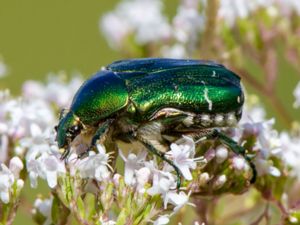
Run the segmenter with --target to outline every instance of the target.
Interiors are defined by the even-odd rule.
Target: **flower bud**
[[[226,175],[222,174],[224,175],[219,176],[215,181],[213,184],[213,189],[215,190],[219,189],[226,183],[227,179]]]
[[[20,171],[24,168],[24,167],[23,163],[19,157],[16,156],[12,158],[9,163],[9,168],[14,175],[14,177],[18,178],[19,176]]]
[[[210,178],[208,173],[206,172],[202,173],[201,173],[199,177],[199,186],[202,187],[206,185],[207,185],[208,182]]]
[[[215,156],[216,154],[216,159],[217,163],[221,163],[220,164],[224,162],[228,157],[228,151],[225,147],[221,146],[217,148],[216,151]]]

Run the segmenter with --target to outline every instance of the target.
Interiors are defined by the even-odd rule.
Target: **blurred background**
[[[299,45],[300,11],[286,12],[279,12],[277,7],[262,8],[266,5],[256,6],[255,11],[251,11],[254,6],[245,2],[240,4],[248,4],[248,9],[236,8],[235,12],[227,12],[225,7],[233,7],[228,0],[224,0],[218,3],[223,7],[223,14],[219,12],[219,16],[227,20],[220,23],[216,20],[217,7],[210,4],[200,4],[201,1],[181,1],[167,0],[161,1],[159,8],[163,14],[167,24],[166,30],[171,29],[171,33],[157,40],[133,39],[134,34],[121,37],[124,26],[116,18],[103,18],[109,12],[117,13],[123,8],[116,6],[121,2],[117,0],[90,0],[85,4],[79,0],[56,0],[48,1],[32,0],[22,1],[12,0],[8,1],[0,0],[0,89],[9,88],[13,95],[20,94],[23,82],[27,80],[38,80],[45,82],[49,73],[64,73],[67,79],[78,73],[87,78],[104,66],[115,60],[132,57],[159,57],[163,56],[185,58],[211,59],[219,61],[241,75],[249,95],[255,94],[261,97],[260,103],[264,105],[267,110],[267,118],[275,117],[277,121],[276,126],[281,130],[290,129],[299,118],[299,110],[292,107],[295,100],[293,92],[300,78],[299,67]],[[24,205],[17,217],[15,224],[31,224],[29,212],[30,208]],[[25,195],[31,196],[30,201],[34,199],[36,193],[43,192],[43,187],[37,190],[26,189]],[[117,43],[114,36],[110,36],[113,28],[116,29],[115,34],[122,39],[122,43]],[[177,30],[178,27],[191,29],[187,31]],[[194,16],[195,11],[187,11],[192,8],[200,13]],[[126,20],[126,14],[118,14]],[[187,10],[185,15],[181,15],[183,10]],[[196,31],[191,37],[191,30]],[[145,5],[145,13],[149,8]]]
[[[41,2],[37,0],[21,1],[14,0],[10,1],[0,0],[0,54],[7,67],[9,76],[1,80],[0,88],[10,88],[15,94],[20,92],[21,85],[25,80],[32,79],[44,80],[50,72],[56,73],[60,71],[64,71],[68,73],[79,72],[87,77],[96,71],[102,66],[121,57],[114,51],[110,50],[101,33],[99,27],[99,21],[104,12],[111,10],[117,2],[117,0],[107,1],[100,1],[92,0],[87,4],[83,4],[83,2],[78,0],[72,1],[60,1],[58,0]]]
[[[223,62],[233,70],[231,64],[238,63],[236,59],[230,62],[224,60],[224,48],[214,49],[215,54],[199,54],[200,50],[181,54],[182,50],[176,42],[182,42],[181,31],[176,31],[176,26],[188,27],[185,32],[191,32],[187,29],[193,29],[197,32],[203,28],[203,22],[199,13],[199,21],[195,20],[193,12],[185,19],[191,24],[186,24],[186,21],[176,21],[176,17],[180,16],[180,1],[173,1],[169,0],[159,1],[164,4],[159,8],[166,18],[167,22],[171,24],[178,34],[175,38],[167,40],[152,40],[134,44],[126,42],[127,48],[116,46],[115,36],[109,37],[115,25],[115,35],[122,36],[122,25],[115,21],[110,29],[102,25],[101,30],[101,19],[107,13],[115,9],[119,1],[115,0],[107,1],[100,1],[92,0],[85,4],[78,0],[70,1],[64,1],[54,0],[50,2],[41,2],[37,0],[20,1],[14,0],[8,1],[0,0],[0,61],[4,63],[6,76],[0,80],[0,88],[9,88],[13,94],[19,94],[23,81],[31,79],[45,81],[49,73],[56,73],[64,71],[68,78],[78,72],[87,78],[103,66],[122,58],[134,57],[161,56],[211,59]],[[280,25],[277,19],[273,21],[267,21],[266,15],[256,15],[249,24],[240,24],[243,37],[233,38],[227,36],[228,45],[232,45],[234,41],[240,41],[242,46],[237,54],[236,48],[232,51],[236,58],[243,57],[248,61],[243,63],[242,68],[248,70],[252,77],[244,82],[249,92],[261,95],[261,87],[254,82],[253,90],[253,79],[260,81],[262,85],[275,84],[267,91],[269,96],[276,92],[277,102],[263,98],[262,100],[268,110],[268,114],[271,118],[275,113],[270,113],[274,105],[279,106],[281,113],[276,112],[279,119],[276,127],[285,128],[293,119],[297,118],[297,112],[293,107],[294,97],[292,92],[295,88],[300,76],[296,68],[289,63],[285,53],[286,41],[294,41],[283,35],[270,43],[271,47],[277,51],[276,68],[279,72],[273,82],[264,78],[263,71],[251,57],[261,61],[255,49],[250,51],[243,56],[242,52],[251,49],[252,43],[248,43],[247,36],[256,35],[262,35],[260,22],[265,23],[268,29]],[[252,3],[241,3],[236,6],[232,5],[232,10],[237,10],[229,17],[226,11],[226,4],[230,6],[230,1],[223,0],[223,12],[229,24],[237,17],[245,18],[245,10],[253,8]],[[157,45],[164,45],[166,41],[173,46],[157,51]],[[297,27],[299,23],[299,17],[294,17],[292,25]],[[256,47],[263,48],[261,40],[255,40]],[[202,46],[209,46],[208,41],[204,39]],[[238,9],[242,4],[249,5],[243,9]],[[224,29],[222,36],[231,30]],[[259,27],[257,31],[253,30],[253,25]],[[240,73],[240,67],[234,71]],[[187,50],[190,46],[184,45]],[[207,51],[201,47],[202,52]],[[264,36],[268,36],[268,30]]]

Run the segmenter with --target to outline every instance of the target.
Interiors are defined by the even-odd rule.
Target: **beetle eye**
[[[56,132],[58,131],[58,127],[57,124],[54,128]]]
[[[76,126],[72,126],[69,130],[69,133],[72,135],[77,135],[80,131],[80,129],[78,125],[74,125]]]

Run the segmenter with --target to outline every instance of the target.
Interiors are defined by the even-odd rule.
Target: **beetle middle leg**
[[[179,168],[174,164],[172,160],[168,159],[165,155],[165,153],[168,149],[168,145],[166,144],[162,134],[164,131],[166,129],[181,123],[188,117],[188,115],[179,113],[179,115],[176,111],[176,114],[169,114],[166,116],[161,118],[157,118],[142,126],[138,128],[135,138],[145,146],[147,150],[159,157],[173,167],[176,173],[177,177],[177,182],[176,189],[179,190],[181,183],[181,174]]]
[[[164,161],[168,163],[169,165],[173,167],[176,173],[177,178],[176,189],[179,190],[181,185],[181,174],[178,167],[169,159],[165,157],[165,153],[158,150],[152,145],[148,143],[147,142],[147,141],[139,139],[139,140],[147,149],[149,151],[159,157]]]
[[[252,177],[250,181],[250,183],[255,183],[257,175],[257,171],[255,166],[251,159],[246,153],[246,149],[238,144],[238,143],[231,138],[229,137],[225,134],[216,129],[213,129],[209,130],[203,130],[203,132],[198,133],[197,137],[199,138],[198,141],[194,141],[196,142],[207,140],[216,139],[220,140],[222,144],[223,144],[230,148],[235,154],[243,156],[243,157],[249,164],[252,170]]]

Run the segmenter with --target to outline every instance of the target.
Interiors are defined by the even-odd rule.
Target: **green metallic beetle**
[[[137,141],[143,144],[147,150],[160,157],[174,168],[177,174],[177,188],[180,188],[180,172],[170,159],[166,158],[164,154],[168,149],[170,138],[174,140],[185,134],[204,139],[218,139],[236,153],[243,155],[253,170],[252,183],[256,178],[256,170],[254,165],[246,154],[245,149],[215,128],[234,126],[241,119],[244,96],[240,83],[240,78],[235,74],[221,65],[210,61],[155,58],[146,58],[144,59],[133,59],[114,62],[87,80],[77,92],[69,110],[60,120],[57,128],[57,140],[59,148],[63,150],[62,159],[67,158],[70,150],[70,145],[77,135],[81,134],[90,147],[86,150],[96,150],[96,143],[100,140],[109,150],[117,151],[116,141],[121,140],[127,142]]]

